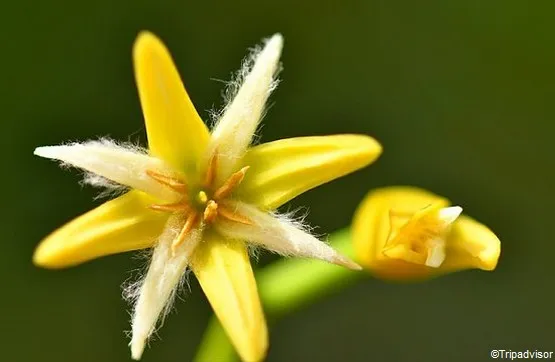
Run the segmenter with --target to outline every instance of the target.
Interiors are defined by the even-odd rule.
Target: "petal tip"
[[[37,249],[34,253],[32,259],[33,264],[38,267],[49,268],[50,266],[49,259],[39,250],[41,249]]]
[[[283,47],[284,39],[281,33],[276,33],[270,37],[267,42],[267,46],[272,47],[280,51]]]
[[[333,263],[340,266],[345,267],[351,270],[358,271],[362,270],[363,269],[360,265],[348,258],[344,256],[338,254],[333,260]]]
[[[140,360],[144,351],[145,345],[145,339],[143,338],[133,338],[130,344],[131,350],[131,356],[133,360]]]
[[[272,70],[272,73],[276,72],[277,65],[283,49],[283,45],[284,41],[283,37],[279,32],[264,41],[264,47],[262,51],[259,55],[257,61],[265,65],[268,70]]]
[[[32,261],[35,266],[48,269],[59,269],[65,267],[66,265],[60,261],[60,257],[49,247],[43,242],[36,248],[33,254]]]
[[[33,154],[38,156],[42,157],[41,154],[41,153],[45,147],[36,147],[33,152]]]
[[[439,212],[439,217],[444,223],[449,224],[453,223],[460,215],[463,211],[462,207],[458,206],[452,206],[450,207],[442,208]]]
[[[497,266],[501,252],[500,243],[499,241],[498,244],[484,250],[479,254],[480,266],[482,270],[490,271],[494,270]]]
[[[151,32],[147,30],[141,30],[138,34],[135,41],[134,46],[134,50],[139,50],[152,45],[159,44],[160,42],[159,38],[154,34]]]
[[[370,136],[364,135],[361,139],[361,144],[360,146],[364,153],[368,158],[370,163],[376,160],[383,152],[383,148],[381,144],[377,140]]]
[[[133,57],[135,62],[142,58],[149,53],[159,52],[168,52],[165,46],[161,40],[156,35],[149,31],[144,30],[139,32],[134,43],[133,48]]]
[[[461,251],[466,253],[472,257],[473,262],[472,267],[487,271],[493,271],[497,266],[501,252],[501,241],[493,231],[485,225],[465,215],[461,215],[453,225],[453,229],[450,243],[457,246]]]
[[[343,147],[347,147],[349,149],[349,153],[356,156],[356,157],[362,165],[359,167],[365,167],[377,160],[383,152],[383,148],[381,144],[374,138],[368,135],[358,134],[346,134],[341,136],[344,143]]]
[[[40,146],[42,147],[37,147],[33,152],[34,155],[45,158],[54,159],[58,157],[59,156],[59,152],[55,152],[60,150],[61,149],[59,148],[64,146]]]

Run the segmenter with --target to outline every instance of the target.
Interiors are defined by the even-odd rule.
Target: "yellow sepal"
[[[143,111],[148,139],[149,148],[152,154],[159,157],[178,170],[183,170],[187,175],[198,171],[198,162],[202,157],[206,149],[209,137],[209,131],[198,114],[185,89],[169,52],[162,42],[154,34],[144,31],[138,35],[134,45],[133,54],[136,81]]]
[[[257,362],[264,359],[268,344],[268,335],[267,328],[246,246],[244,242],[222,239],[215,234],[207,232],[204,239],[196,249],[191,262],[191,267],[197,278],[215,313],[243,361],[250,362]]]
[[[76,218],[58,229],[44,239],[35,250],[33,257],[34,264],[46,268],[60,268],[72,266],[106,255],[151,247],[161,232],[167,219],[167,214],[159,213],[146,208],[154,199],[139,191],[131,191],[96,208]]]
[[[445,267],[450,268],[455,270],[470,267],[485,270],[493,270],[496,268],[501,251],[501,247],[500,242],[496,235],[486,226],[467,216],[461,215],[454,224],[447,240],[452,257],[445,260]]]
[[[275,209],[302,193],[308,190],[366,166],[377,159],[381,153],[382,149],[379,143],[371,137],[360,135],[336,135],[332,136],[303,137],[280,140],[259,145],[249,149],[243,161],[244,166],[251,166],[248,173],[237,191],[238,196],[244,201],[258,206],[263,209]]]

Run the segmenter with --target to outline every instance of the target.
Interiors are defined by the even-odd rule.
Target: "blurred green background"
[[[98,191],[78,186],[79,172],[61,171],[54,163],[32,156],[34,147],[107,135],[119,140],[145,140],[141,111],[132,75],[131,46],[139,30],[148,29],[159,35],[170,48],[190,94],[202,116],[207,118],[208,110],[221,105],[222,84],[214,79],[226,79],[238,68],[247,48],[276,31],[285,36],[283,81],[271,100],[273,105],[265,119],[261,141],[288,137],[352,132],[371,134],[383,143],[385,152],[376,165],[305,194],[290,204],[310,206],[309,221],[325,233],[347,225],[357,204],[368,190],[385,185],[408,184],[430,189],[463,206],[466,212],[491,227],[502,240],[502,256],[496,272],[467,271],[420,284],[400,285],[369,279],[278,322],[271,330],[270,361],[488,361],[491,348],[555,350],[554,240],[546,224],[553,223],[555,52],[555,27],[553,2],[493,1],[251,1],[88,1],[3,2],[0,26],[2,118],[3,190],[0,316],[0,361],[129,361],[125,330],[129,329],[128,307],[121,299],[120,285],[141,265],[130,253],[108,257],[62,271],[39,270],[30,263],[33,250],[41,238],[68,220],[100,203],[91,199]],[[191,278],[191,290],[175,309],[144,356],[144,361],[191,361],[211,311],[195,279]],[[275,258],[264,253],[259,264],[269,263]]]

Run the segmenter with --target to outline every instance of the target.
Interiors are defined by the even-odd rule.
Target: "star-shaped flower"
[[[361,135],[343,135],[286,139],[250,147],[254,135],[263,114],[266,100],[275,86],[283,38],[277,33],[250,56],[232,87],[235,91],[210,133],[190,101],[169,53],[160,40],[150,33],[144,32],[137,37],[133,53],[136,79],[145,119],[149,150],[105,140],[37,148],[34,154],[85,170],[90,184],[105,186],[123,185],[131,190],[68,223],[44,239],[35,252],[34,261],[39,266],[54,268],[71,266],[105,255],[150,247],[154,248],[148,272],[131,293],[135,298],[132,326],[131,352],[134,359],[140,359],[148,338],[155,329],[156,323],[168,310],[177,286],[188,266],[192,269],[218,317],[243,360],[256,362],[264,357],[267,346],[267,330],[245,242],[260,246],[280,254],[315,258],[355,269],[360,267],[313,236],[298,222],[271,211],[309,189],[368,165],[380,155],[381,147],[373,138]]]

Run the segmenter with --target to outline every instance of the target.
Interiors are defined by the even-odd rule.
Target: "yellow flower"
[[[283,40],[280,34],[274,35],[248,58],[238,80],[232,83],[232,95],[210,133],[190,101],[169,53],[159,39],[146,31],[137,37],[133,53],[136,79],[145,119],[149,150],[105,140],[36,148],[35,155],[61,161],[65,165],[77,167],[88,172],[85,181],[97,186],[128,187],[130,191],[77,218],[48,236],[38,247],[33,258],[35,264],[49,268],[72,266],[105,255],[154,246],[151,262],[146,276],[127,291],[133,299],[131,354],[135,360],[141,357],[146,341],[168,309],[176,288],[188,266],[192,269],[218,317],[243,360],[258,361],[264,357],[267,346],[267,330],[245,241],[284,255],[316,258],[355,269],[359,266],[307,232],[298,221],[271,212],[275,209],[305,191],[370,164],[381,154],[381,147],[373,138],[360,135],[343,135],[286,139],[249,147],[264,111],[266,100],[275,86]]]
[[[496,235],[485,226],[467,216],[461,214],[462,208],[458,206],[449,206],[450,202],[444,198],[414,187],[401,187],[397,186],[374,190],[367,195],[356,212],[353,223],[353,239],[355,254],[359,263],[380,278],[395,280],[419,280],[459,270],[475,268],[486,270],[495,270],[500,254],[500,242]]]

